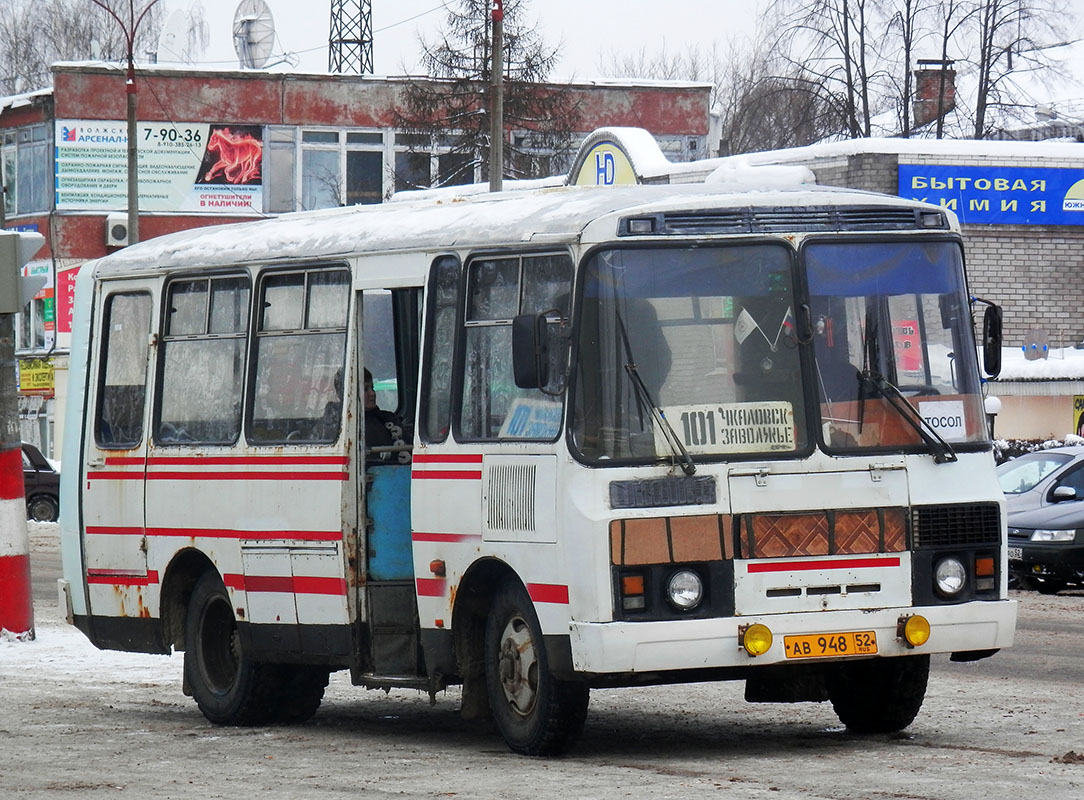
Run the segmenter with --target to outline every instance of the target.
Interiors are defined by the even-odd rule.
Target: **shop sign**
[[[51,359],[19,359],[18,382],[20,394],[33,395],[53,396],[55,391],[54,367]]]

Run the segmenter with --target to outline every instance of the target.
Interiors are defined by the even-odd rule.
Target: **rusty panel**
[[[880,551],[880,525],[877,512],[873,510],[838,512],[835,516],[834,538],[835,542],[835,552],[839,554],[856,554],[875,553]]]
[[[906,516],[903,509],[885,509],[884,514],[884,552],[902,552],[907,549],[906,532]]]
[[[827,515],[823,513],[811,514],[757,515],[753,517],[754,557],[763,558],[829,555],[828,521]]]
[[[677,88],[661,87],[641,88],[619,87],[572,87],[585,129],[609,126],[629,126],[646,128],[656,135],[707,135],[709,95],[707,89],[687,87]]]
[[[356,78],[339,79],[329,76],[318,77],[293,77],[284,84],[282,102],[282,120],[284,124],[299,125],[329,125],[351,127],[393,127],[395,123],[395,110],[402,105],[399,85],[387,82],[360,81]]]
[[[708,561],[719,560],[723,557],[720,530],[720,519],[718,515],[701,515],[688,517],[674,517],[670,519],[671,548],[674,562]]]
[[[632,519],[624,521],[623,563],[627,565],[638,565],[667,563],[671,561],[671,557],[665,519],[655,518],[651,519]]]

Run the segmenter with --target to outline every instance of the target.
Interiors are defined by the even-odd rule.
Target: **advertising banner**
[[[900,164],[898,170],[898,194],[902,197],[930,202],[955,211],[961,223],[1020,225],[1084,225],[1084,169],[1013,167],[990,167]]]
[[[263,209],[262,156],[262,126],[195,123],[137,123],[137,146],[140,211],[226,214],[260,214]],[[57,120],[55,130],[56,209],[60,210],[119,211],[127,209],[127,125],[124,121]]]
[[[48,359],[21,359],[18,363],[18,383],[20,395],[39,395],[53,397],[55,388],[54,369],[52,361]]]

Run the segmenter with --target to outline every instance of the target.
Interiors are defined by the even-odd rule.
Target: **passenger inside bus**
[[[372,373],[365,367],[364,374],[365,435],[366,459],[368,464],[393,463],[407,463],[410,459],[409,451],[404,450],[398,453],[387,450],[373,452],[374,448],[387,448],[407,445],[403,422],[395,413],[378,408]]]

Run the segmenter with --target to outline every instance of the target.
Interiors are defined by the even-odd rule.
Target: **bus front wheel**
[[[547,756],[561,754],[577,739],[584,725],[589,699],[589,688],[583,683],[558,680],[550,672],[540,627],[531,599],[518,581],[508,581],[497,593],[490,608],[485,631],[485,669],[487,689],[493,716],[502,736],[513,751],[532,756]]]
[[[213,571],[206,571],[196,583],[188,605],[185,624],[185,651],[184,664],[185,680],[200,710],[210,722],[221,725],[257,725],[267,722],[272,714],[274,696],[274,666],[257,662],[244,649],[228,594],[219,576]]]
[[[915,655],[839,663],[832,666],[826,675],[826,688],[834,709],[841,722],[850,730],[857,733],[881,733],[896,732],[908,726],[918,714],[924,699],[928,680],[930,659],[928,655]]]

